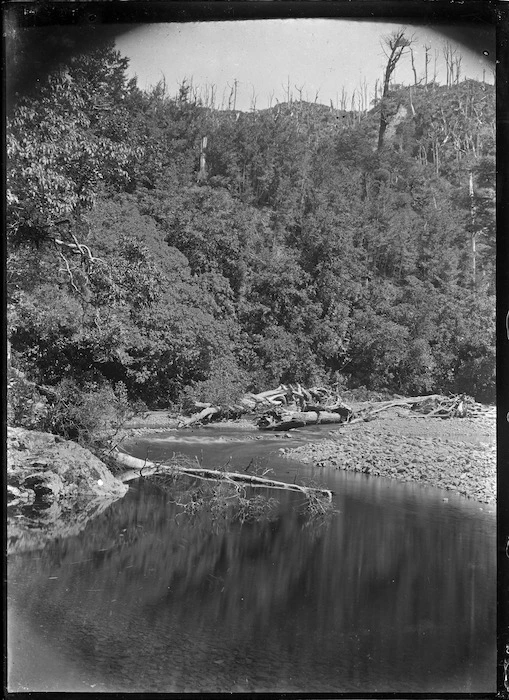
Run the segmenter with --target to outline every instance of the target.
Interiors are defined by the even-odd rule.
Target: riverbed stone
[[[346,424],[322,441],[285,451],[285,456],[317,465],[337,468],[406,481],[415,481],[425,485],[440,487],[483,502],[492,504],[496,503],[496,439],[494,415],[471,418],[453,418],[446,420],[432,418],[416,420],[390,411],[385,415],[380,415],[376,421],[351,425]]]

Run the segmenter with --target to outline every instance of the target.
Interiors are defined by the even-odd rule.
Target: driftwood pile
[[[408,409],[408,416],[418,418],[427,418],[434,417],[443,419],[472,417],[489,414],[494,409],[475,402],[471,397],[464,394],[450,397],[439,395],[430,395],[426,396],[398,398],[390,401],[371,403],[357,410],[354,417],[348,422],[353,423],[372,420],[375,415],[385,410],[395,408]]]
[[[256,394],[250,393],[244,395],[236,404],[229,406],[218,406],[208,403],[195,402],[193,409],[197,411],[190,417],[181,421],[177,427],[189,427],[196,424],[224,418],[236,418],[248,414],[256,414],[258,428],[266,430],[287,430],[291,428],[320,423],[337,423],[349,420],[353,413],[352,409],[344,403],[334,391],[323,387],[303,388],[300,384],[292,385],[282,385],[276,388]]]
[[[363,402],[355,411],[344,401],[336,390],[323,387],[304,388],[299,384],[282,384],[276,388],[256,394],[250,393],[244,395],[237,403],[227,406],[220,406],[209,403],[195,403],[190,417],[180,421],[178,427],[183,428],[215,420],[229,418],[238,418],[244,415],[254,416],[255,423],[260,430],[284,431],[309,425],[324,424],[351,424],[372,420],[381,412],[394,408],[407,409],[409,416],[417,418],[460,418],[487,415],[495,410],[475,402],[472,398],[464,394],[450,397],[437,394],[414,397],[398,397],[389,401]]]
[[[282,431],[307,425],[341,423],[349,421],[353,415],[353,409],[341,400],[339,395],[330,389],[319,387],[305,389],[299,385],[282,385],[270,393],[272,407],[264,412],[255,423],[262,430]]]

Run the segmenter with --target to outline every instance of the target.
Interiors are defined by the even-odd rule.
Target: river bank
[[[395,408],[379,414],[372,420],[335,427],[319,438],[292,448],[292,438],[302,434],[300,429],[271,434],[288,437],[288,447],[279,448],[280,455],[321,468],[361,472],[367,475],[423,484],[444,489],[444,499],[448,490],[486,504],[496,504],[496,439],[494,410],[474,417],[442,419],[417,415]],[[101,503],[122,496],[126,487],[111,476],[108,468],[87,451],[76,445],[53,436],[19,429],[10,429],[8,444],[9,463],[8,486],[11,506],[18,499],[27,504],[41,498],[49,503],[64,503],[75,498],[99,498]],[[125,438],[175,431],[181,419],[164,411],[156,411],[137,418],[125,426]],[[253,441],[269,435],[256,429],[252,421],[246,418],[239,421],[230,421],[217,424],[217,430],[233,426],[243,428]],[[47,506],[39,515],[50,521],[61,519]],[[200,428],[177,431],[183,435]]]
[[[396,409],[378,416],[376,420],[343,426],[339,430],[330,431],[329,438],[316,443],[284,450],[284,456],[321,467],[361,472],[369,475],[404,481],[416,482],[454,492],[483,503],[496,504],[496,421],[494,413],[476,417],[442,419],[418,416],[412,417]]]
[[[282,448],[281,453],[286,457],[319,467],[361,472],[372,476],[416,482],[454,492],[483,503],[496,504],[496,417],[494,409],[476,417],[452,418],[444,419],[414,414],[402,409],[394,408],[379,414],[371,421],[342,425],[329,431],[327,438],[298,447]],[[138,418],[129,427],[128,434],[132,436],[154,433],[175,429],[180,419],[162,411],[149,413],[145,418]],[[245,419],[221,424],[253,428],[253,440],[259,433],[251,421]],[[287,437],[298,434],[299,428],[288,432]],[[354,406],[357,411],[362,404]]]

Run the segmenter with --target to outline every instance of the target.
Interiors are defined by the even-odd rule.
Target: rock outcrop
[[[51,434],[19,428],[7,428],[7,501],[9,518],[8,537],[8,550],[19,550],[36,548],[43,545],[48,539],[76,534],[85,527],[86,523],[127,492],[128,486],[115,477],[103,463],[88,450],[75,443]]]
[[[75,443],[51,434],[19,428],[8,428],[7,441],[7,481],[11,494],[30,502],[50,502],[71,498],[76,500],[99,497],[122,497],[128,488],[121,481],[114,477],[107,467],[88,450]]]

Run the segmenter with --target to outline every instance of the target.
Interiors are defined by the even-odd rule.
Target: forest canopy
[[[150,408],[177,408],[188,396],[216,401],[283,382],[323,383],[405,394],[464,392],[483,402],[494,401],[495,119],[495,89],[491,84],[452,77],[446,86],[429,82],[406,86],[389,83],[381,98],[355,112],[293,98],[267,109],[244,112],[209,105],[185,80],[176,95],[169,95],[164,83],[144,92],[126,74],[128,63],[111,44],[71,57],[43,78],[29,95],[17,97],[7,122],[7,250],[8,331],[13,365],[26,379],[11,395],[13,421],[66,433],[55,417],[54,405],[126,404],[140,402]]]

